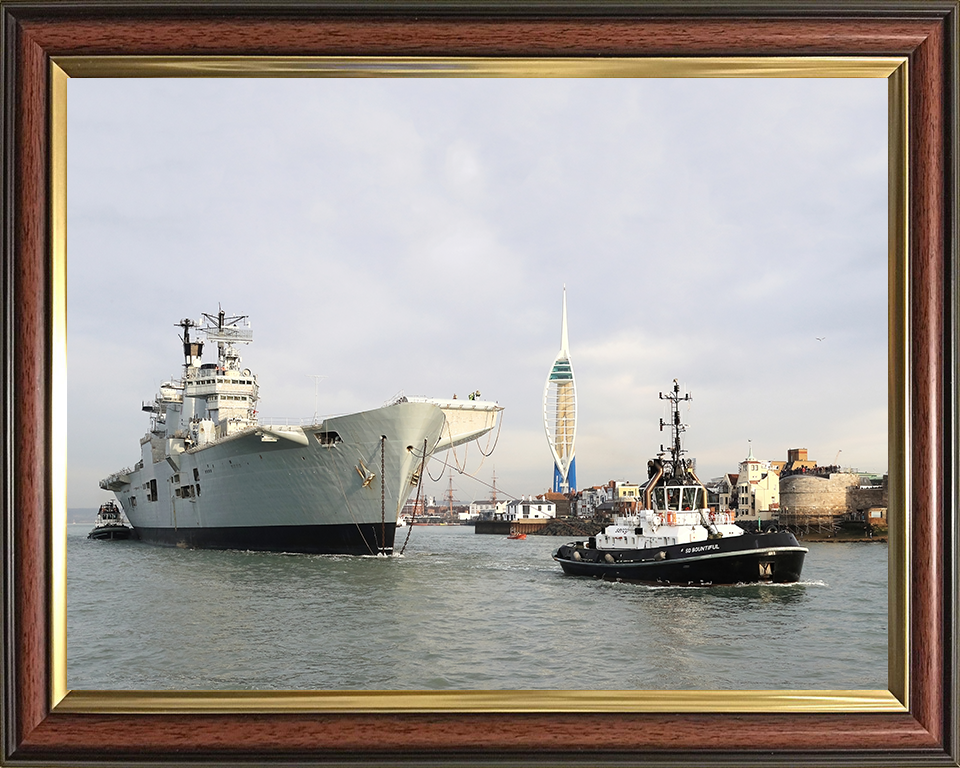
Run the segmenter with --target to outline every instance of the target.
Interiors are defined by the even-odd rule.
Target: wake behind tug
[[[660,398],[670,401],[672,410],[672,440],[669,448],[661,448],[661,456],[649,463],[649,479],[644,491],[643,507],[634,514],[619,516],[601,533],[587,541],[569,543],[560,547],[553,557],[567,574],[616,581],[656,584],[702,586],[748,583],[791,583],[799,581],[806,551],[789,531],[749,533],[733,523],[728,513],[715,513],[708,508],[706,490],[684,458],[680,436],[687,427],[680,422],[679,403],[693,398],[688,394],[682,395],[675,380],[673,392]]]

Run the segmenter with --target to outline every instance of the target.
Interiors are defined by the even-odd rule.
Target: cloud
[[[658,446],[659,393],[677,376],[695,393],[689,438],[707,475],[734,469],[749,438],[772,459],[801,440],[827,453],[842,442],[844,459],[868,469],[885,469],[886,337],[886,92],[882,80],[632,80],[334,79],[283,80],[73,80],[69,88],[69,197],[70,507],[97,504],[97,479],[133,461],[147,422],[138,405],[181,366],[176,321],[218,308],[251,315],[256,340],[242,355],[260,377],[264,415],[307,416],[375,407],[397,392],[444,396],[478,389],[507,408],[497,453],[482,465],[515,494],[540,492],[552,482],[551,460],[542,431],[542,386],[559,344],[560,289],[567,284],[571,346],[579,393],[578,463],[582,485],[635,475]]]

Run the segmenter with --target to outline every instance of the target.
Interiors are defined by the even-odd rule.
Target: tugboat
[[[634,514],[619,516],[599,534],[585,542],[574,542],[561,546],[554,556],[566,574],[635,583],[689,586],[730,585],[744,583],[792,583],[799,580],[807,548],[801,547],[793,534],[787,531],[748,532],[732,522],[728,513],[716,513],[708,507],[706,490],[685,458],[680,437],[687,427],[680,421],[680,403],[692,400],[690,393],[682,395],[675,379],[673,392],[659,397],[672,403],[671,444],[647,464],[649,477],[643,496],[643,507]],[[661,419],[661,431],[668,425]]]
[[[130,539],[133,533],[132,527],[126,525],[121,510],[113,501],[108,501],[99,507],[94,529],[87,536],[91,539]]]

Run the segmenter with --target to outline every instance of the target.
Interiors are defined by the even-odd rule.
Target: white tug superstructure
[[[402,397],[378,409],[325,419],[303,426],[259,424],[257,417],[259,389],[256,375],[243,366],[236,346],[253,341],[247,316],[228,317],[222,310],[199,321],[181,320],[184,366],[182,379],[163,382],[155,399],[142,407],[150,416],[150,428],[141,440],[141,457],[134,467],[116,472],[100,482],[101,487],[114,493],[141,540],[168,545],[314,553],[391,554],[397,518],[407,499],[416,491],[424,461],[433,452],[470,441],[492,430],[502,409],[495,403],[476,400],[465,402]],[[218,346],[217,362],[204,363],[202,337]]]
[[[665,547],[680,544],[689,544],[707,541],[713,533],[725,537],[733,537],[743,535],[745,531],[731,522],[731,516],[727,513],[709,513],[705,511],[664,513],[645,508],[634,515],[619,518],[595,537],[596,548],[606,550],[628,550]],[[644,534],[637,534],[638,528]]]

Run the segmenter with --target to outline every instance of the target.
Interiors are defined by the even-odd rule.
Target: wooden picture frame
[[[402,3],[134,2],[0,0],[2,30],[3,312],[3,744],[0,760],[13,764],[189,762],[563,763],[726,764],[958,764],[957,583],[957,2],[889,2],[870,5],[834,2],[606,3]],[[702,705],[709,697],[692,691],[632,707],[583,695],[559,706],[547,696],[408,696],[402,700],[337,692],[320,706],[310,695],[217,697],[173,692],[111,698],[67,695],[57,642],[62,642],[65,580],[54,531],[63,520],[63,384],[65,368],[64,232],[62,133],[66,67],[93,73],[112,55],[178,67],[178,57],[242,71],[245,57],[313,57],[531,59],[688,57],[705,63],[716,57],[901,58],[904,63],[890,79],[891,102],[904,104],[903,121],[892,120],[891,160],[905,184],[893,189],[890,246],[904,255],[905,269],[891,272],[891,361],[906,361],[891,377],[891,442],[892,498],[906,511],[898,545],[905,559],[893,558],[891,588],[902,590],[891,614],[891,692],[846,703],[837,692],[779,697],[733,692],[728,706]]]

